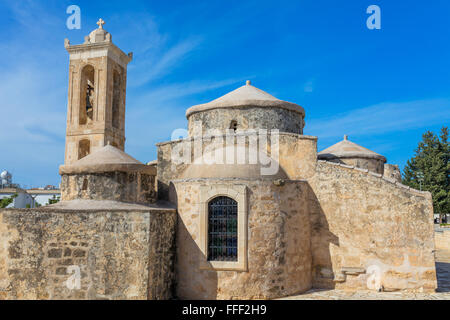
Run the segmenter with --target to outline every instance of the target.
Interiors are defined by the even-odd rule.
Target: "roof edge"
[[[94,174],[98,173],[115,172],[125,172],[129,173],[136,172],[151,175],[156,175],[156,169],[154,166],[150,166],[143,164],[100,164],[80,166],[62,165],[59,170],[60,175],[83,174],[87,174],[91,173]]]
[[[291,111],[297,112],[303,116],[305,116],[305,112],[304,108],[299,105],[290,102],[279,100],[280,101],[264,100],[258,100],[248,99],[246,100],[241,100],[233,102],[221,102],[212,104],[212,102],[196,105],[189,108],[186,112],[186,118],[188,118],[195,113],[202,112],[215,109],[228,108],[236,108],[269,107],[273,107],[285,109]]]
[[[332,153],[334,154],[328,153],[318,154],[318,159],[324,160],[337,159],[359,158],[366,159],[372,159],[381,160],[385,162],[386,164],[387,160],[384,156],[375,153],[373,154],[363,154],[356,152],[347,152],[345,153]]]

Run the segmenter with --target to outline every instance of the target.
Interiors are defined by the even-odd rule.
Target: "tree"
[[[442,221],[442,214],[450,212],[450,156],[449,133],[448,127],[443,127],[439,137],[432,132],[428,131],[423,134],[422,139],[419,143],[414,156],[408,161],[403,173],[403,184],[407,185],[413,188],[425,190],[431,192],[433,197],[433,201],[434,211],[441,214],[440,221]]]
[[[4,208],[8,207],[12,202],[13,204],[14,199],[19,195],[15,194],[10,197],[5,197],[7,198],[0,199],[0,208]]]
[[[58,196],[57,198],[54,194],[53,197],[53,198],[48,200],[47,206],[48,205],[50,205],[58,203],[60,201],[60,197]]]

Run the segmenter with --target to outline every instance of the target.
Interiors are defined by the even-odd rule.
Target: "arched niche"
[[[84,140],[80,140],[78,144],[78,160],[83,158],[90,154],[90,146],[91,148],[90,140],[86,139],[82,139]]]
[[[112,126],[117,129],[120,129],[120,115],[121,93],[121,77],[120,73],[116,70],[114,70],[113,75],[113,90],[112,111]]]
[[[80,100],[79,121],[79,125],[84,125],[94,120],[93,119],[95,106],[95,71],[94,67],[90,65],[86,65],[81,72]]]

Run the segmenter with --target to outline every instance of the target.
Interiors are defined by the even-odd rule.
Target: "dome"
[[[348,136],[344,136],[344,140],[318,153],[318,158],[322,160],[342,159],[351,158],[356,158],[371,159],[380,160],[386,163],[386,158],[383,156],[359,145],[348,140]]]
[[[111,34],[107,32],[107,31],[103,29],[103,25],[106,23],[101,19],[96,23],[100,26],[89,34],[89,36],[85,37],[85,43],[95,43],[107,41],[110,42],[111,40]]]
[[[107,145],[70,165],[60,167],[60,174],[87,173],[123,171],[137,171],[150,174],[156,174],[155,168],[145,165],[121,150],[111,145]]]
[[[11,176],[9,172],[5,170],[6,171],[4,171],[0,174],[0,178],[3,179],[7,179],[11,177]]]
[[[235,150],[234,147],[224,147],[219,153],[221,153],[223,157],[221,165],[217,163],[207,164],[207,159],[216,159],[216,150],[205,153],[202,159],[197,159],[184,170],[181,177],[183,179],[223,178],[246,179],[270,179],[274,180],[281,179],[288,179],[288,177],[277,161],[266,154],[255,150],[253,154],[258,155],[259,163],[250,163],[248,155],[250,154],[250,150],[254,150],[247,147],[237,147]],[[226,154],[233,154],[233,149],[238,154],[246,155],[246,163],[242,164],[238,163],[230,164],[226,163]],[[260,164],[263,160],[267,165]]]
[[[252,107],[276,107],[296,112],[304,116],[305,112],[303,108],[296,104],[280,100],[266,92],[251,85],[250,81],[247,81],[246,85],[243,86],[221,97],[208,103],[194,106],[190,108],[186,111],[186,117],[189,118],[192,114],[209,110],[221,108]]]

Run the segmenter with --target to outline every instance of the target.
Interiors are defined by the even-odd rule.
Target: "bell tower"
[[[65,165],[68,165],[86,156],[96,150],[108,144],[124,151],[125,137],[125,113],[127,66],[132,59],[132,53],[126,54],[112,43],[112,38],[110,33],[103,29],[104,22],[101,18],[97,23],[99,27],[86,36],[83,45],[70,45],[69,39],[65,39],[65,47],[70,55],[67,123],[65,157]]]

